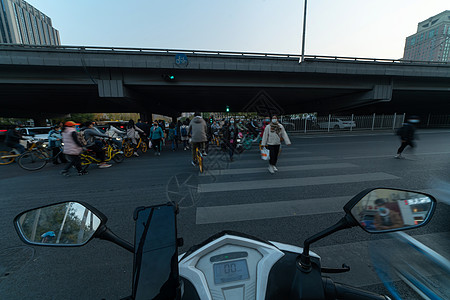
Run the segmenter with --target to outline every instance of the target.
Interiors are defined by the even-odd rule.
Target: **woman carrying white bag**
[[[291,145],[289,138],[283,126],[279,122],[278,124],[278,119],[276,115],[274,115],[270,124],[265,127],[261,144],[263,147],[267,147],[269,151],[269,165],[268,169],[271,174],[278,171],[276,166],[282,138],[287,146]],[[261,153],[263,158],[263,151]]]

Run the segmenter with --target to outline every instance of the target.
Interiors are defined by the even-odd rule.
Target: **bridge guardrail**
[[[302,56],[299,54],[285,54],[269,53],[247,52],[225,51],[197,50],[175,49],[138,48],[126,47],[83,46],[74,46],[70,45],[54,46],[19,44],[8,44],[0,43],[0,48],[17,48],[23,50],[57,50],[86,51],[106,51],[120,53],[120,52],[142,54],[158,53],[165,54],[184,54],[205,55],[228,56],[253,57],[283,59],[294,59],[299,60]],[[310,55],[305,55],[304,62],[321,61],[350,62],[373,63],[391,63],[414,64],[439,65],[450,65],[450,62],[422,61],[417,61],[398,59],[369,58],[359,57],[346,57],[332,56]]]

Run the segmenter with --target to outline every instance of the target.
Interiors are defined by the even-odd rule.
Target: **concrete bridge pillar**
[[[148,121],[150,123],[152,123],[153,119],[152,121],[152,113],[150,112],[140,112],[140,118],[143,122]]]
[[[47,125],[47,119],[44,117],[35,117],[33,118],[34,124],[34,126],[37,127],[46,127]]]

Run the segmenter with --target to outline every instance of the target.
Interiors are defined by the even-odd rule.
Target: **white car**
[[[319,122],[318,124],[321,129],[326,129],[330,128],[331,129],[337,129],[354,128],[356,127],[356,123],[353,121],[340,118],[331,118],[330,122]]]
[[[39,140],[43,140],[46,145],[48,142],[48,134],[51,129],[51,127],[30,127],[28,128],[20,128],[19,131],[24,139],[25,139],[25,145],[28,139],[29,140],[34,140],[32,139]]]

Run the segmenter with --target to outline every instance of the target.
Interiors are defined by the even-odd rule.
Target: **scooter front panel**
[[[238,236],[224,235],[224,236],[207,244],[179,262],[180,274],[183,278],[189,280],[194,286],[201,300],[202,299],[215,300],[264,299],[267,286],[267,277],[272,267],[284,254],[274,246]]]

